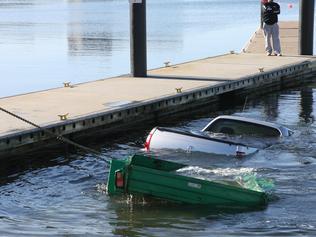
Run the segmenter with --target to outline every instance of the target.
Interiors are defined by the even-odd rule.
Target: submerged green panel
[[[112,160],[108,182],[108,194],[120,194],[124,193],[149,195],[154,197],[172,201],[193,204],[197,204],[230,207],[256,207],[265,205],[267,201],[266,193],[254,191],[225,183],[215,182],[184,176],[176,174],[176,170],[186,166],[178,163],[148,157],[140,155],[135,155],[125,160]],[[115,172],[118,170],[123,171],[125,180],[125,188],[115,188]]]
[[[181,164],[169,161],[152,158],[147,156],[139,155],[135,155],[130,158],[131,159],[131,163],[130,164],[132,165],[145,167],[158,170],[167,171],[172,171],[177,170],[186,166],[186,165]]]
[[[252,207],[266,204],[266,195],[263,193],[249,190],[242,188],[194,178],[190,177],[182,176],[172,173],[150,169],[143,167],[131,166],[129,173],[129,177],[127,189],[129,193],[141,193],[164,199],[192,204],[204,204],[220,206],[235,206]]]

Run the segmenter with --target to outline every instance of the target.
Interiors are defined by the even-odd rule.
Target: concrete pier
[[[287,22],[279,22],[280,32],[281,51],[284,56],[295,56],[299,55],[298,44],[299,46],[299,23],[296,21],[289,21]],[[263,32],[259,27],[247,43],[243,50],[244,52],[249,53],[256,53],[263,54],[265,53]]]
[[[171,116],[182,111],[189,111],[193,108],[211,103],[219,99],[221,95],[260,93],[300,84],[313,79],[316,75],[316,61],[314,57],[297,56],[298,48],[298,22],[286,22],[280,24],[280,29],[283,57],[274,56],[268,57],[264,54],[264,49],[262,33],[257,31],[241,53],[229,52],[227,54],[169,66],[147,71],[148,78],[135,78],[127,75],[74,85],[38,92],[4,98],[0,98],[0,107],[8,110],[49,130],[56,135],[70,135],[74,138],[78,135],[83,136],[90,132],[99,132],[106,133],[121,130],[130,125],[162,116]],[[0,111],[0,158],[6,157],[24,152],[31,151],[37,147],[46,145],[53,140],[52,136]]]

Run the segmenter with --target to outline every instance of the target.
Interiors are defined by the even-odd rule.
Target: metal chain
[[[84,146],[73,141],[61,135],[56,135],[52,132],[51,131],[36,124],[22,117],[7,110],[1,107],[0,106],[0,110],[20,120],[37,128],[54,137],[58,140],[62,142],[64,142],[74,146],[75,147],[79,148],[85,151],[93,153],[95,155],[102,156],[102,153],[98,151],[88,147]],[[111,162],[108,160],[104,160],[108,163]]]

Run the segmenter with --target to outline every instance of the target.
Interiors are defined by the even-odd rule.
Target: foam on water
[[[221,168],[207,169],[199,167],[193,166],[190,166],[177,170],[178,173],[181,173],[193,175],[201,175],[214,174],[216,175],[225,177],[226,176],[235,176],[245,174],[252,173],[256,171],[256,169],[252,168]]]

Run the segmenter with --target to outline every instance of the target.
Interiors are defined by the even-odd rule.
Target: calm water
[[[235,171],[249,169],[261,176],[273,179],[277,185],[273,193],[275,197],[264,210],[240,213],[233,213],[156,203],[131,203],[124,199],[111,199],[103,193],[107,178],[108,168],[104,158],[97,158],[87,154],[71,153],[67,155],[65,150],[51,151],[49,155],[28,158],[33,161],[6,164],[0,163],[0,236],[68,236],[77,235],[86,236],[255,236],[316,236],[316,230],[316,137],[315,112],[316,85],[270,95],[248,103],[245,110],[241,112],[241,105],[161,125],[185,129],[201,129],[213,117],[219,114],[236,114],[284,124],[295,131],[294,136],[251,157],[241,160],[198,154],[191,157],[175,154],[173,159],[193,165],[210,166],[230,169]],[[1,96],[5,96],[58,86],[64,81],[80,82],[129,72],[128,1],[32,1],[28,0],[0,1],[0,34]],[[257,26],[258,4],[253,0],[210,0],[200,1],[182,0],[164,1],[148,0],[148,13],[149,67],[159,67],[166,60],[178,62],[224,53],[232,49],[239,50]],[[151,126],[130,133],[104,138],[95,143],[89,145],[101,150],[105,157],[122,157],[139,151]],[[286,5],[292,1],[280,1],[283,7],[282,19],[297,19],[297,7],[291,10]],[[227,35],[235,35],[234,40]]]
[[[0,97],[13,95],[62,86],[63,82],[79,83],[122,74],[129,73],[129,7],[128,0],[5,0],[0,0],[0,80],[1,84]],[[231,50],[240,51],[259,24],[259,0],[167,0],[147,0],[148,56],[148,68],[161,67],[166,60],[175,63],[226,53]],[[297,19],[298,9],[297,2],[292,0],[280,0],[282,11],[281,20]],[[294,2],[294,7],[290,10],[287,5]]]

